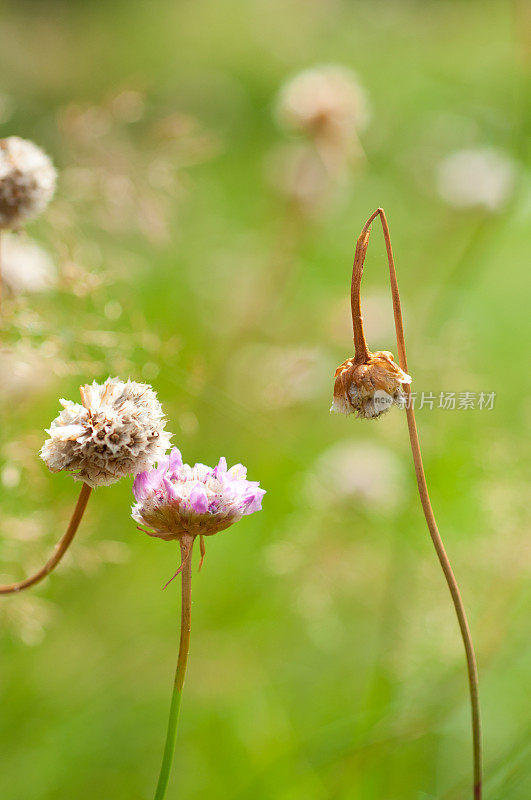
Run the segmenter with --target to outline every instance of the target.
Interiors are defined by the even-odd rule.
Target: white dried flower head
[[[449,155],[440,163],[437,173],[437,183],[439,194],[449,204],[457,208],[467,208],[482,207],[494,212],[507,201],[513,189],[516,175],[516,169],[513,160],[503,151],[492,148],[477,148],[457,151]]]
[[[290,79],[280,91],[277,106],[277,114],[279,121],[287,127],[314,136],[339,136],[346,138],[366,127],[370,117],[366,95],[355,73],[341,66],[325,65],[303,71]]]
[[[12,234],[4,236],[0,261],[0,270],[3,284],[14,294],[20,294],[28,292],[41,292],[52,288],[56,281],[57,275],[53,261],[47,252],[37,244],[26,237]]]
[[[171,434],[164,430],[165,418],[156,394],[149,385],[129,381],[123,382],[116,378],[110,378],[103,384],[93,384],[80,387],[82,404],[60,399],[63,410],[47,431],[50,435],[42,447],[41,456],[52,472],[67,470],[74,473],[74,478],[85,482],[90,486],[110,485],[126,475],[135,475],[148,469],[156,461],[162,458],[170,444]]]
[[[46,208],[54,193],[56,182],[56,171],[49,157],[35,143],[13,136],[0,140],[0,228],[14,229],[19,227],[29,219],[38,215]]]

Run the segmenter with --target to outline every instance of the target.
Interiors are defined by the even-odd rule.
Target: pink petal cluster
[[[137,502],[132,509],[132,516],[134,520],[150,529],[149,534],[166,540],[177,539],[184,535],[211,535],[227,528],[244,516],[260,510],[265,490],[261,489],[258,482],[246,480],[247,469],[240,463],[227,470],[226,459],[222,457],[216,467],[212,468],[200,463],[190,466],[183,463],[181,453],[177,448],[173,448],[169,456],[159,461],[157,468],[137,474],[133,486],[133,492]]]

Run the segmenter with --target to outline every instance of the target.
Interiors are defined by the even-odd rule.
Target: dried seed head
[[[174,447],[169,458],[160,459],[156,469],[137,475],[133,487],[133,492],[137,503],[132,510],[133,520],[152,529],[150,535],[166,540],[171,540],[200,535],[212,535],[227,528],[242,518],[261,509],[261,504],[265,491],[259,487],[259,483],[246,480],[247,469],[239,463],[228,470],[226,460],[222,457],[215,469],[199,463],[192,467],[183,463],[180,451]]]
[[[51,436],[43,445],[40,455],[52,472],[67,470],[75,473],[74,478],[85,482],[90,486],[110,485],[126,475],[135,475],[147,469],[165,453],[170,444],[171,434],[164,430],[165,422],[163,411],[155,393],[149,385],[109,378],[104,384],[93,384],[80,387],[82,404],[60,399],[63,409],[47,431]]]
[[[29,219],[41,213],[52,198],[56,183],[56,171],[50,159],[40,148],[30,141],[14,136],[0,140],[0,228],[9,229],[18,228]]]
[[[369,352],[367,360],[360,362],[352,358],[347,360],[337,368],[335,375],[334,394],[331,412],[349,414],[356,412],[358,417],[370,419],[378,417],[390,409],[391,405],[404,403],[405,397],[402,386],[411,383],[411,379],[394,361],[393,355],[388,351]]]

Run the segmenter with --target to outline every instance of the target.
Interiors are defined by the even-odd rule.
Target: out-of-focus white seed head
[[[57,275],[53,261],[47,252],[32,240],[20,235],[11,234],[5,236],[1,246],[0,271],[2,278],[2,283],[14,294],[22,294],[28,292],[41,292],[52,288],[56,281]]]
[[[437,185],[440,196],[449,204],[457,208],[466,208],[483,207],[490,211],[495,211],[502,207],[509,198],[514,186],[516,174],[515,162],[503,151],[492,148],[478,148],[457,151],[447,156],[439,165],[437,172]]]
[[[46,207],[54,194],[56,182],[56,171],[49,157],[34,143],[16,136],[0,139],[0,229],[17,229],[28,220],[40,214]]]
[[[126,475],[135,475],[148,469],[156,461],[162,458],[169,446],[171,434],[164,430],[165,420],[161,406],[154,391],[149,385],[109,378],[104,384],[93,384],[80,387],[82,404],[60,399],[63,409],[47,431],[50,435],[42,447],[41,456],[52,472],[66,470],[74,473],[74,478],[85,482],[90,486],[110,485]]]
[[[290,129],[300,131],[312,136],[349,138],[352,134],[365,128],[370,118],[366,95],[355,73],[341,66],[325,65],[303,71],[289,80],[280,91],[277,103],[277,115],[280,123]]]

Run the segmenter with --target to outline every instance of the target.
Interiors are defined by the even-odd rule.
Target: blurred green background
[[[46,213],[27,230],[56,264],[52,289],[5,296],[1,356],[0,553],[2,581],[18,579],[44,560],[66,524],[79,488],[67,474],[50,475],[37,455],[60,397],[77,399],[79,383],[113,374],[154,384],[186,461],[213,463],[222,455],[243,463],[268,492],[262,511],[209,541],[204,570],[195,576],[191,655],[169,798],[252,800],[457,800],[470,797],[471,747],[465,663],[453,608],[419,509],[404,416],[396,409],[376,423],[329,415],[333,371],[351,352],[348,287],[355,239],[366,217],[381,204],[389,217],[402,296],[410,367],[416,392],[496,392],[494,409],[419,409],[417,417],[435,512],[467,606],[478,656],[484,729],[486,800],[527,800],[531,796],[529,716],[529,555],[524,436],[531,414],[524,343],[529,335],[529,97],[526,91],[526,5],[502,0],[440,2],[308,0],[153,1],[149,3],[3,2],[0,26],[0,135],[29,137],[51,154],[60,174],[57,195]],[[179,561],[176,546],[140,534],[129,516],[131,481],[97,490],[66,561],[49,580],[22,596],[2,599],[0,606],[0,796],[6,800],[151,799],[160,762],[178,641],[179,593],[177,582],[160,591]],[[325,169],[312,138],[286,129],[274,114],[279,90],[294,74],[326,63],[353,69],[371,112],[354,148]],[[367,333],[371,347],[396,350],[382,236],[374,227],[363,284]]]

